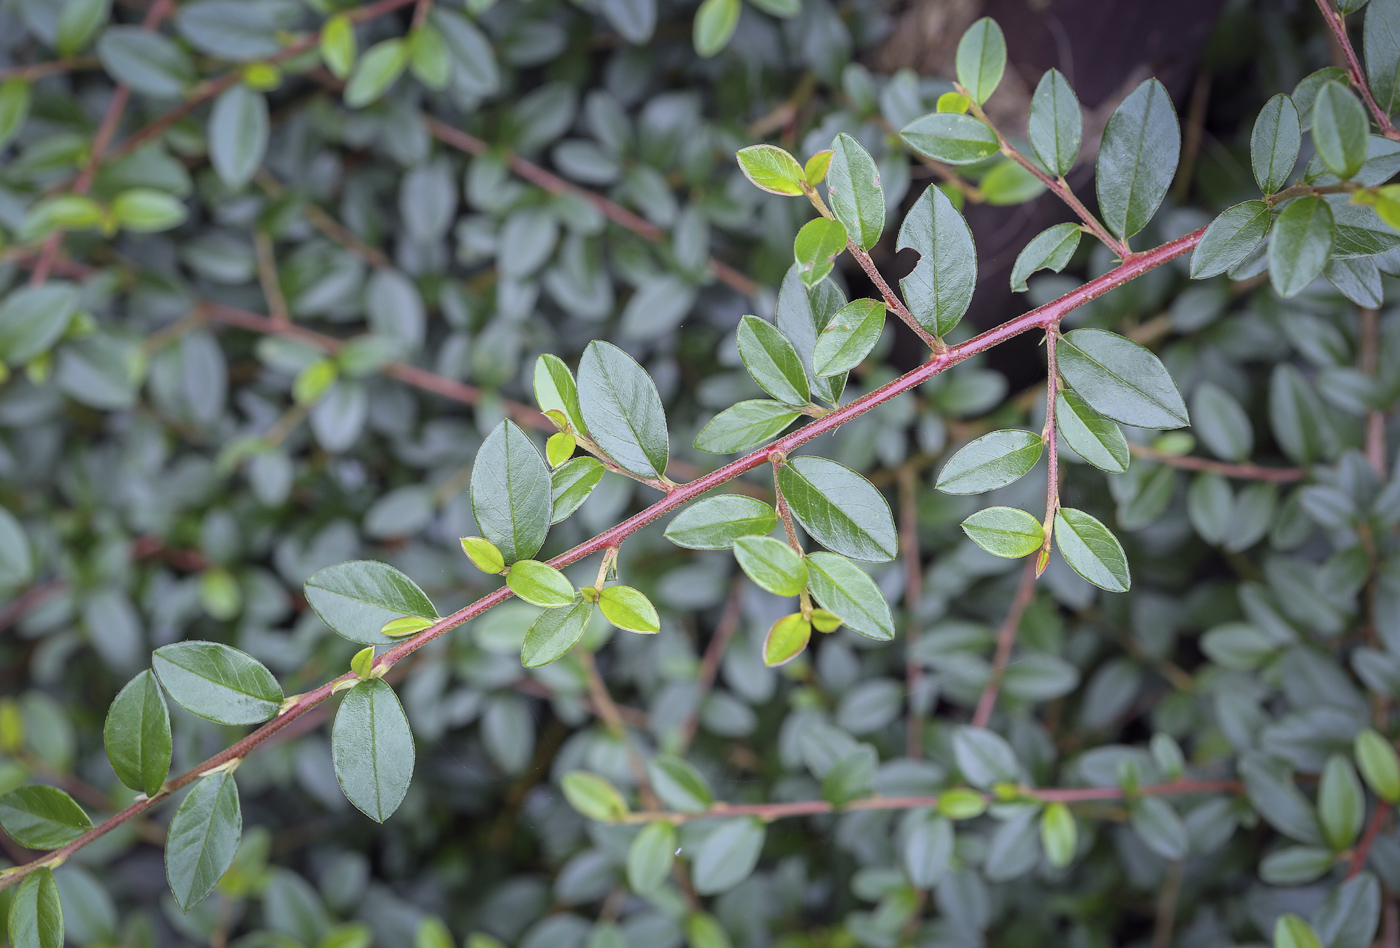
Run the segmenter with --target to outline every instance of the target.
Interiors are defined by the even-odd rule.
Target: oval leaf
[[[185,913],[207,897],[232,863],[241,838],[242,818],[237,786],[231,772],[223,771],[202,778],[186,796],[172,818],[167,836],[165,855],[167,878],[177,903]]]
[[[1189,425],[1189,415],[1179,392],[1160,360],[1147,349],[1117,334],[1095,329],[1081,329],[1065,334],[1058,343],[1058,369],[1077,396],[1097,412],[1120,422],[1146,428],[1168,429]]]
[[[896,531],[887,501],[877,488],[858,473],[836,462],[818,457],[804,456],[792,460],[778,468],[778,482],[795,518],[812,537],[828,549],[855,559],[883,562],[893,559],[897,552]]]
[[[1066,562],[1087,581],[1111,592],[1126,592],[1130,585],[1130,575],[1126,557],[1117,539],[1101,522],[1080,510],[1069,508],[1063,508],[1056,513],[1054,532],[1055,542]]]
[[[973,441],[962,448],[944,465],[935,484],[936,488],[950,494],[974,494],[1005,486],[1015,481],[1031,470],[1040,458],[1044,445],[1042,438],[1033,432],[1011,429],[992,432]]]
[[[895,634],[894,623],[887,601],[879,588],[865,571],[841,556],[817,551],[807,557],[808,582],[814,596],[823,607],[837,616],[852,630],[878,641],[891,641]]]
[[[550,469],[529,436],[510,420],[499,423],[483,443],[473,463],[470,490],[473,512],[484,537],[497,546],[508,565],[534,556],[543,545],[551,523],[553,510],[553,489]]]
[[[176,703],[197,716],[226,725],[247,725],[259,723],[276,715],[283,699],[282,690],[269,670],[246,652],[219,643],[200,641],[187,641],[162,647],[153,652],[152,667],[163,688]]]
[[[1181,143],[1178,121],[1170,96],[1157,79],[1143,81],[1121,104],[1108,119],[1098,156],[1096,185],[1099,204],[1105,223],[1112,232],[1125,239],[1139,232],[1152,218],[1165,196],[1177,168]]]
[[[375,561],[363,560],[342,563],[321,570],[305,581],[304,591],[308,604],[332,630],[353,642],[372,645],[390,644],[392,639],[381,634],[381,630],[389,621],[407,616],[437,618],[437,611],[425,593],[406,575],[386,564]]]
[[[382,823],[399,807],[410,785],[415,763],[414,739],[406,716],[394,690],[381,679],[371,679],[357,684],[347,692],[336,714],[332,730],[332,754],[336,776],[347,799],[370,818]]]
[[[674,544],[688,549],[705,550],[729,549],[736,539],[743,536],[767,535],[777,527],[778,519],[773,507],[756,499],[739,495],[722,495],[704,498],[677,515],[666,528],[664,536]]]
[[[137,675],[116,696],[106,717],[103,735],[108,758],[116,774],[123,784],[150,797],[159,791],[168,773],[172,754],[172,743],[168,709],[153,671],[147,670]]]
[[[592,438],[611,459],[630,473],[646,477],[663,477],[669,459],[669,439],[665,415],[658,392],[650,377],[634,359],[612,344],[595,340],[589,344],[580,361],[578,372],[578,386],[582,415]]]

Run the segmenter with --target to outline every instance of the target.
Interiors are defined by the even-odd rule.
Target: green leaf
[[[1368,6],[1364,22],[1363,39],[1364,59],[1367,79],[1376,102],[1387,115],[1393,114],[1400,106],[1400,5],[1392,2],[1373,3]]]
[[[1066,334],[1059,340],[1057,364],[1060,372],[1075,394],[1097,412],[1120,422],[1140,427],[1163,429],[1182,427],[1189,424],[1188,412],[1176,386],[1159,359],[1147,349],[1117,334],[1095,329],[1079,329]]]
[[[164,231],[180,225],[187,219],[188,212],[184,204],[172,194],[149,188],[132,188],[122,192],[113,199],[111,207],[113,217],[122,228],[137,233],[150,233]]]
[[[1031,470],[1040,458],[1044,445],[1042,438],[1033,432],[1013,429],[1006,429],[989,433],[967,444],[950,459],[939,473],[935,486],[939,490],[952,494],[974,494],[1005,486],[1015,481]]]
[[[738,346],[741,357],[751,376],[769,395],[781,402],[796,407],[806,406],[810,400],[808,381],[802,362],[792,344],[773,324],[752,315],[745,315],[741,321],[738,331]]]
[[[891,641],[895,634],[893,619],[883,593],[866,572],[842,556],[818,551],[806,556],[808,581],[814,596],[823,607],[836,615],[852,630],[878,641]]]
[[[435,916],[424,917],[419,923],[414,937],[414,948],[456,948],[456,943],[447,925],[439,918]],[[372,937],[366,940],[364,948],[369,948]],[[323,944],[316,948],[327,948]]]
[[[1250,256],[1268,233],[1273,217],[1270,207],[1262,201],[1246,201],[1228,208],[1212,221],[1192,255],[1189,273],[1193,279],[1203,279],[1215,276],[1232,269]]]
[[[801,417],[801,413],[780,402],[763,399],[741,401],[718,414],[696,435],[695,446],[698,450],[718,454],[745,452],[767,443],[788,428],[792,422]]]
[[[1021,769],[1014,750],[1004,738],[989,729],[961,725],[952,732],[952,745],[957,768],[972,786],[986,789],[1000,783],[1020,783]]]
[[[612,344],[595,340],[589,344],[581,359],[578,372],[578,385],[582,416],[591,437],[613,461],[631,473],[646,477],[664,477],[669,455],[669,439],[665,415],[656,387],[647,373],[634,359]]]
[[[652,634],[660,631],[659,617],[655,608],[643,593],[629,586],[618,585],[605,588],[599,598],[599,605],[604,617],[615,626],[623,630],[646,634]]]
[[[308,604],[333,631],[352,642],[373,645],[390,644],[392,640],[379,632],[388,621],[405,616],[437,618],[437,612],[430,599],[408,576],[386,564],[375,561],[361,560],[334,565],[321,570],[309,578],[304,585],[304,593]]]
[[[847,302],[843,293],[828,278],[809,290],[802,282],[795,263],[785,274],[778,297],[775,322],[780,331],[793,344],[807,372],[810,391],[817,398],[836,404],[845,386],[845,378],[841,376],[823,377],[814,375],[812,357],[817,339],[830,320]]]
[[[1256,182],[1266,195],[1279,190],[1288,183],[1297,160],[1301,142],[1301,127],[1297,109],[1292,99],[1285,94],[1276,94],[1267,102],[1256,117],[1251,138],[1251,161]]]
[[[767,535],[777,527],[778,521],[776,513],[770,505],[756,499],[740,495],[720,495],[702,499],[676,516],[665,529],[665,537],[674,544],[688,549],[705,550],[729,549],[736,539],[743,536]]]
[[[794,659],[805,650],[810,639],[812,627],[809,621],[800,613],[793,613],[780,618],[773,623],[766,636],[763,645],[763,659],[766,667],[778,667]]]
[[[569,804],[585,818],[606,823],[616,822],[627,815],[629,809],[623,797],[608,780],[595,774],[579,770],[574,770],[563,775],[560,785]]]
[[[1299,846],[1289,846],[1273,851],[1262,859],[1259,865],[1259,873],[1261,880],[1271,885],[1300,885],[1315,881],[1329,871],[1337,861],[1337,855],[1327,849]]]
[[[1046,185],[1031,171],[1011,159],[999,159],[977,184],[985,203],[990,206],[1009,206],[1028,202],[1046,191]]]
[[[973,819],[982,815],[988,808],[987,800],[981,793],[967,788],[951,788],[938,796],[938,810],[941,815],[951,820],[962,820]]]
[[[409,787],[415,766],[415,744],[407,717],[394,690],[383,679],[371,679],[358,683],[347,692],[336,714],[332,729],[332,754],[336,776],[347,799],[358,809],[377,822],[383,823],[400,805]]]
[[[741,9],[740,0],[703,0],[696,14],[693,29],[693,45],[697,54],[703,58],[709,58],[721,51],[728,44],[737,25]]]
[[[1333,81],[1324,83],[1318,91],[1313,110],[1312,136],[1318,156],[1326,167],[1339,178],[1345,180],[1354,176],[1367,159],[1370,124],[1364,105],[1342,83]]]
[[[1262,759],[1245,755],[1238,768],[1250,802],[1262,817],[1277,830],[1290,838],[1306,845],[1319,846],[1323,845],[1323,836],[1316,812],[1311,804],[1297,788],[1288,774],[1278,772]]]
[[[1077,826],[1073,815],[1065,803],[1055,802],[1047,806],[1041,817],[1040,828],[1042,847],[1051,865],[1059,869],[1065,868],[1072,862],[1077,850]]]
[[[913,812],[904,824],[898,838],[905,873],[916,887],[932,890],[952,868],[955,845],[955,833],[951,822],[929,810],[919,810]]]
[[[195,715],[226,725],[247,725],[259,723],[276,715],[283,699],[282,690],[269,670],[246,652],[218,643],[202,641],[184,641],[161,647],[153,652],[152,667],[160,683],[172,700]]]
[[[803,556],[794,550],[785,542],[769,537],[738,537],[732,545],[736,561],[753,582],[765,590],[776,595],[789,597],[798,595],[807,585],[807,568]]]
[[[719,824],[704,840],[694,858],[692,873],[695,889],[699,895],[714,895],[735,888],[754,871],[766,836],[764,824],[755,817],[726,820]]]
[[[549,609],[541,613],[527,631],[523,642],[521,656],[522,666],[529,668],[540,667],[562,658],[579,640],[586,630],[594,605],[585,599],[581,599],[570,608]]]
[[[1334,852],[1340,853],[1350,848],[1360,833],[1365,816],[1365,797],[1361,782],[1350,761],[1339,753],[1328,757],[1319,786],[1318,799],[1318,814],[1324,837]]]
[[[97,54],[104,68],[117,82],[127,85],[135,92],[156,98],[173,99],[183,96],[187,88],[196,81],[198,73],[188,55],[169,38],[134,24],[108,27],[97,42]]]
[[[840,221],[820,217],[805,224],[798,233],[794,243],[794,254],[803,282],[809,287],[814,286],[832,272],[835,258],[845,249],[847,237],[846,229]]]
[[[351,108],[361,108],[375,102],[396,82],[408,65],[408,46],[401,37],[383,40],[371,46],[359,60],[345,88],[344,95],[345,104]]]
[[[678,846],[676,830],[670,822],[658,821],[649,824],[635,837],[629,848],[626,865],[628,884],[635,893],[647,895],[658,890],[670,874]]]
[[[581,506],[601,480],[605,470],[601,462],[591,457],[578,457],[570,460],[556,469],[551,476],[552,498],[551,524],[558,523],[567,518]]]
[[[0,148],[4,147],[20,130],[28,116],[32,97],[32,87],[30,81],[19,78],[13,78],[0,83]]]
[[[1375,875],[1363,870],[1339,885],[1335,886],[1312,915],[1312,923],[1321,942],[1331,948],[1366,948],[1374,943],[1380,926],[1382,897],[1381,886]]]
[[[855,559],[883,562],[893,559],[897,552],[896,532],[888,504],[878,489],[858,473],[834,461],[812,456],[794,458],[778,468],[778,482],[795,518],[816,541],[833,551]]]
[[[1060,391],[1056,403],[1056,427],[1063,442],[1086,462],[1102,470],[1112,473],[1122,473],[1127,470],[1130,460],[1130,449],[1125,436],[1117,424],[1092,410],[1072,391]]]
[[[410,67],[415,77],[429,88],[439,90],[445,88],[451,78],[453,62],[442,34],[431,20],[410,32],[408,54]]]
[[[1286,298],[1295,296],[1321,275],[1333,250],[1335,227],[1332,209],[1321,197],[1310,196],[1297,199],[1288,204],[1276,218],[1268,251],[1270,278],[1277,293]]]
[[[482,444],[473,463],[470,487],[472,509],[483,536],[497,546],[508,565],[533,556],[543,546],[552,520],[553,506],[552,476],[548,466],[527,434],[510,420],[499,422]]]
[[[693,766],[683,759],[673,755],[662,754],[654,757],[647,764],[648,776],[656,794],[667,807],[682,812],[690,813],[701,812],[709,808],[714,802],[713,793],[703,777]]]
[[[1169,802],[1160,796],[1143,797],[1129,807],[1130,825],[1147,847],[1161,857],[1172,861],[1184,859],[1188,853],[1190,844],[1186,826]]]
[[[147,669],[134,677],[116,696],[106,717],[103,734],[108,758],[117,776],[126,786],[152,797],[159,791],[169,771],[172,753],[172,741],[168,709],[159,685],[153,673]]]
[[[71,56],[82,51],[106,24],[110,16],[111,0],[64,0],[57,22],[54,37],[55,48],[62,56]]]
[[[952,112],[927,114],[905,126],[900,133],[902,140],[915,151],[935,160],[954,165],[973,164],[999,152],[1000,143],[991,128],[976,118]]]
[[[75,285],[61,281],[53,281],[41,286],[27,286],[11,291],[0,305],[0,361],[13,366],[21,365],[50,350],[63,336],[68,329],[79,304],[79,292]]]
[[[0,796],[0,826],[16,843],[31,849],[53,850],[72,842],[93,826],[90,818],[67,793],[55,787],[40,785],[31,785],[18,788]]]
[[[0,589],[22,586],[31,579],[33,572],[33,562],[28,538],[18,520],[6,508],[0,507]]]
[[[1273,948],[1323,948],[1322,944],[1308,923],[1293,913],[1285,913],[1277,918],[1274,933]]]
[[[559,571],[541,562],[534,560],[521,560],[512,565],[507,576],[507,586],[520,598],[535,605],[547,608],[557,608],[574,604],[578,596],[573,584]]]
[[[1202,381],[1192,396],[1191,412],[1194,432],[1204,445],[1219,458],[1228,461],[1244,461],[1252,454],[1254,442],[1253,429],[1246,411],[1229,392],[1212,382]]]
[[[338,79],[345,80],[349,75],[354,65],[357,53],[357,43],[353,24],[347,14],[339,13],[327,19],[322,29],[319,44],[319,50],[323,61],[330,72]]]
[[[208,145],[210,161],[223,183],[232,191],[240,190],[251,181],[264,159],[269,141],[270,125],[268,106],[265,96],[240,83],[218,95],[211,112],[208,127]]]
[[[956,71],[959,83],[963,86],[976,104],[981,105],[990,97],[1002,79],[1007,57],[1006,46],[1002,31],[996,22],[988,17],[983,17],[972,24],[959,41],[956,53]]]
[[[1051,69],[1041,78],[1031,101],[1028,124],[1028,135],[1032,149],[1041,163],[1051,174],[1063,176],[1073,168],[1081,146],[1083,120],[1079,102],[1065,78],[1057,69]]]
[[[8,907],[8,937],[11,948],[62,948],[65,943],[65,926],[59,891],[51,870],[47,867],[40,867],[28,875],[15,891]]]
[[[839,310],[818,337],[813,354],[813,372],[822,377],[843,374],[861,363],[877,343],[884,328],[886,308],[884,303],[867,299],[858,299]]]
[[[375,655],[375,646],[367,646],[357,652],[352,658],[350,664],[351,669],[359,679],[368,679],[372,677],[373,666]]]
[[[1176,170],[1181,144],[1178,122],[1170,96],[1158,80],[1150,79],[1143,82],[1121,103],[1108,120],[1098,155],[1096,185],[1100,209],[1105,223],[1112,232],[1125,239],[1139,232],[1152,218],[1166,194]]]
[[[1354,742],[1354,750],[1358,766],[1367,784],[1378,797],[1389,803],[1400,801],[1400,760],[1393,745],[1374,730],[1367,728],[1358,733]]]
[[[1079,225],[1067,222],[1050,227],[1033,238],[1019,254],[1013,266],[1010,280],[1012,292],[1024,292],[1028,290],[1027,278],[1038,269],[1048,269],[1057,274],[1069,263],[1078,247],[1082,231]]]
[[[836,136],[832,145],[832,156],[826,178],[830,207],[837,220],[843,224],[850,240],[863,249],[868,250],[878,242],[884,226],[885,200],[878,169],[868,152],[851,136],[841,133]]]
[[[237,786],[231,772],[223,771],[208,775],[197,782],[181,803],[173,817],[167,834],[165,856],[167,878],[174,897],[182,911],[187,912],[209,895],[232,863],[242,835],[242,817]]]
[[[1025,556],[1040,549],[1044,541],[1044,531],[1042,525],[1034,516],[1020,509],[1002,506],[996,506],[977,511],[962,522],[962,530],[981,548],[994,555],[1006,558],[1017,558]]]
[[[791,154],[777,146],[766,144],[748,146],[736,153],[740,169],[752,184],[767,192],[787,196],[800,195],[804,193],[802,186],[805,176],[803,168]]]
[[[977,277],[976,252],[970,228],[944,192],[936,186],[929,186],[911,208],[899,231],[897,249],[915,249],[921,256],[915,268],[901,280],[901,288],[911,311],[921,326],[938,336],[947,334],[959,323],[970,304]]]
[[[824,149],[813,154],[806,162],[803,171],[806,182],[814,186],[824,179],[829,169],[832,153],[830,149]]]
[[[1062,508],[1056,513],[1054,529],[1055,541],[1064,559],[1085,580],[1111,592],[1126,592],[1131,581],[1127,560],[1117,539],[1101,522],[1084,512],[1073,508]]]

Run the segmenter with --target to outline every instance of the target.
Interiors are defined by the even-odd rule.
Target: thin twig
[[[1381,800],[1377,804],[1367,825],[1361,840],[1354,850],[1348,865],[1347,878],[1352,878],[1361,872],[1365,867],[1368,855],[1376,839],[1388,820],[1391,807],[1388,802]]]
[[[598,669],[592,652],[584,647],[576,650],[579,663],[583,666],[594,705],[599,715],[617,740],[624,746],[634,778],[643,801],[649,807],[657,807],[658,800],[651,786],[644,761],[632,742],[628,730],[603,678]]]
[[[84,69],[100,68],[101,62],[97,57],[67,57],[55,60],[13,67],[0,70],[0,82],[16,79],[31,81],[46,77]]]
[[[1007,615],[998,633],[996,650],[988,680],[979,698],[972,721],[972,727],[985,728],[991,719],[1024,613],[1033,600],[1037,576],[1035,560],[1028,560],[1023,568],[1021,579]]]
[[[258,279],[268,306],[271,317],[275,322],[284,326],[290,324],[291,320],[286,300],[281,288],[275,260],[275,252],[272,239],[265,229],[257,228],[253,234]]]
[[[375,268],[392,268],[392,261],[380,250],[362,240],[348,228],[314,203],[307,201],[301,207],[302,212],[312,226],[336,243],[352,252]],[[269,172],[264,168],[255,173],[254,181],[275,199],[287,194],[287,189]]]
[[[1178,859],[1170,862],[1166,868],[1157,901],[1152,944],[1152,948],[1171,948],[1185,869],[1185,860]]]
[[[1131,454],[1180,469],[1214,473],[1236,479],[1265,481],[1283,483],[1301,480],[1309,474],[1305,468],[1273,468],[1250,464],[1235,464],[1197,457],[1170,454],[1145,445],[1130,442],[1129,446]]]
[[[1047,382],[1046,419],[1042,434],[1047,456],[1046,514],[1042,526],[1044,536],[1042,545],[1037,555],[1035,571],[1037,577],[1042,574],[1048,564],[1055,520],[1060,504],[1059,499],[1060,477],[1058,462],[1058,441],[1056,425],[1056,411],[1059,381],[1057,358],[1057,342],[1060,328],[1056,325],[1046,328]]]
[[[1332,7],[1328,0],[1315,0],[1319,9],[1345,59],[1352,85],[1358,89],[1385,137],[1395,140],[1400,140],[1400,134],[1392,123],[1389,116],[1379,105],[1373,95],[1366,77],[1347,32],[1344,15]]]
[[[697,675],[694,708],[681,726],[678,753],[683,754],[693,740],[698,727],[701,708],[715,682],[722,658],[731,640],[741,625],[743,596],[748,582],[741,576],[736,576],[715,629],[703,655]]]

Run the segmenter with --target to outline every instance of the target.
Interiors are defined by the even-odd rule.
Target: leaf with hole
[[[1013,266],[1010,281],[1013,292],[1024,292],[1028,290],[1027,278],[1037,270],[1047,269],[1058,274],[1069,263],[1079,244],[1082,231],[1079,225],[1067,222],[1050,227],[1033,238],[1019,254]]]
[[[910,310],[920,325],[936,335],[944,335],[957,326],[970,305],[977,277],[977,262],[972,232],[943,189],[930,185],[911,208],[899,231],[897,249],[915,249],[921,257],[911,273],[901,280],[901,287]]]

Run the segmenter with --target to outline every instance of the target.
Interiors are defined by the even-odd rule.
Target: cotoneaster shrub
[[[1392,699],[1400,689],[1399,507],[1389,418],[1400,395],[1400,324],[1384,306],[1400,267],[1400,129],[1400,0],[1319,4],[1307,49],[1330,33],[1344,67],[1279,57],[1262,74],[1300,74],[1205,159],[1158,81],[1142,81],[1116,107],[1091,158],[1075,92],[1059,71],[1038,78],[1024,131],[985,115],[1008,61],[998,24],[977,19],[958,43],[955,80],[873,75],[853,60],[890,22],[880,6],[706,0],[697,11],[643,3],[192,3],[14,0],[0,14],[0,223],[6,235],[0,319],[0,631],[1,902],[13,948],[167,945],[593,948],[1181,944],[1353,948],[1400,939],[1399,767]],[[1010,276],[1028,312],[979,334],[967,322],[981,261],[960,206],[1026,202],[1050,190],[1066,218],[1026,244]],[[1024,332],[1042,337],[1046,382],[1015,393],[988,353]],[[1283,28],[1272,11],[1233,6],[1222,29]],[[918,258],[898,281],[871,258],[884,246]],[[1092,213],[1065,177],[1094,164]]]

